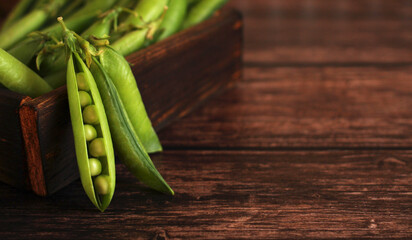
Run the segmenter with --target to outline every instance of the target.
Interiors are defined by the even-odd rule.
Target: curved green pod
[[[36,0],[20,0],[7,17],[2,26],[1,32],[5,31],[8,28],[19,19],[23,16],[24,16],[27,11],[28,11],[35,1]]]
[[[195,25],[205,20],[211,16],[214,12],[225,4],[228,0],[199,0],[201,1],[197,1],[189,11],[187,17],[184,22],[183,25],[183,29],[185,29]]]
[[[24,38],[28,33],[41,27],[48,18],[48,13],[42,10],[35,10],[23,18],[16,22],[11,26],[0,34],[0,47],[5,49],[9,49],[11,47],[17,42]]]
[[[136,133],[140,139],[145,149],[148,153],[152,153],[162,151],[162,146],[148,116],[134,76],[129,64],[125,58],[110,47],[101,48],[102,52],[98,57],[101,64],[105,71],[112,80],[117,90],[130,120]]]
[[[157,20],[161,16],[165,9],[168,3],[168,0],[141,0],[137,5],[134,11],[138,13],[139,16],[137,17],[131,15],[123,22],[119,28],[128,28],[128,25],[137,26],[143,27],[139,29],[132,31],[130,31],[112,43],[111,46],[122,55],[126,56],[144,47],[144,45],[147,36],[150,30],[147,24],[151,23]],[[157,28],[160,23],[152,24],[151,28]]]
[[[136,26],[141,26],[153,21],[157,19],[163,13],[165,5],[166,7],[167,5],[169,0],[140,0],[137,4],[134,10],[140,16],[136,16],[130,15],[122,24],[130,25],[129,24]]]
[[[93,58],[93,61],[91,65],[91,70],[95,79],[103,100],[103,104],[107,113],[108,118],[115,148],[118,155],[121,160],[132,173],[141,181],[150,187],[158,191],[168,194],[173,195],[173,191],[160,174],[155,167],[146,151],[145,150],[130,121],[117,90],[109,76],[96,58]]]
[[[93,77],[89,70],[77,53],[70,54],[70,56],[67,67],[67,87],[71,119],[76,152],[77,161],[81,180],[84,190],[91,201],[99,210],[104,211],[110,203],[114,193],[116,176],[115,175],[115,165],[113,145],[106,115],[102,101],[97,87]],[[79,88],[77,84],[76,67],[80,72],[84,73],[84,78],[90,87],[89,95],[91,96],[100,123],[93,126],[99,129],[100,136],[88,143],[85,131],[85,124],[83,118],[82,108],[79,95]],[[99,160],[101,163],[100,175],[96,176],[95,170],[91,171],[91,167],[97,165],[94,163],[90,163],[90,157],[96,162],[96,158],[92,158],[89,151],[92,142],[99,138]],[[104,195],[99,193],[102,187],[107,190]],[[104,176],[103,179],[95,180],[100,176]],[[74,60],[78,64],[74,65]],[[105,183],[103,180],[109,180]],[[102,147],[104,150],[100,150]]]
[[[147,32],[148,34],[148,29],[140,29],[128,33],[119,39],[117,40],[111,45],[113,49],[114,49],[122,55],[127,56],[143,47],[146,40]]]
[[[87,39],[91,36],[99,37],[100,38],[106,36],[108,36],[110,33],[111,26],[112,22],[112,20],[99,20],[92,25],[82,33],[82,37],[86,39]]]
[[[168,5],[168,9],[160,26],[159,29],[161,32],[159,36],[158,35],[157,40],[162,40],[168,37],[177,32],[180,28],[185,18],[187,11],[187,9],[188,5],[187,0],[170,0]]]
[[[37,97],[52,90],[51,86],[47,82],[25,65],[4,50],[0,48],[0,83],[12,91],[32,97]]]
[[[100,14],[109,9],[115,4],[116,0],[88,0],[85,5],[65,20],[65,23],[68,28],[74,31],[80,32],[87,28]],[[56,23],[51,26],[47,28],[42,30],[42,31],[54,36],[60,40],[62,32],[60,25]]]
[[[14,23],[6,29],[0,34],[0,48],[8,49],[21,40],[28,34],[33,31],[37,30],[44,25],[49,18],[52,13],[57,11],[65,4],[67,0],[56,0],[48,2],[39,2],[39,6],[25,16],[20,19]]]

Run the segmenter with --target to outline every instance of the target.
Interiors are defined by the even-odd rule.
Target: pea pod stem
[[[101,14],[105,11],[112,7],[116,0],[90,0],[92,1],[87,1],[85,5],[75,13],[65,20],[65,24],[69,29],[80,32],[89,26],[91,22],[97,18]],[[65,67],[66,59],[65,55],[58,52],[55,54],[51,54],[48,56],[46,56],[40,69],[41,74],[44,75],[55,74],[56,72],[63,71]],[[63,39],[63,32],[61,28],[60,24],[55,24],[43,30],[46,34],[57,39]],[[17,53],[26,51],[30,51],[30,44],[28,40],[25,40],[23,44],[17,48],[11,50]],[[20,58],[28,59],[32,59],[35,54],[27,56],[24,55]]]

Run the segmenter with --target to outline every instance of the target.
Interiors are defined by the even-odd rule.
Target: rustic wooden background
[[[152,157],[160,171],[177,193],[175,197],[162,196],[141,185],[119,164],[116,193],[110,208],[104,213],[100,213],[90,204],[78,181],[48,198],[38,197],[0,183],[0,239],[81,239],[85,238],[118,239],[238,239],[359,238],[412,239],[412,2],[405,0],[232,0],[230,4],[243,12],[245,19],[244,81],[197,111],[159,132],[166,151]]]

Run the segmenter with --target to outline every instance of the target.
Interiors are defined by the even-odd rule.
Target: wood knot
[[[153,240],[169,240],[169,238],[166,231],[164,230],[158,230],[153,238]]]
[[[375,221],[376,220],[372,219],[371,218],[370,223],[368,226],[369,229],[375,229],[379,226],[375,223]]]

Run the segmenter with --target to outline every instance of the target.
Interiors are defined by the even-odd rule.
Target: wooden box
[[[145,105],[157,131],[173,121],[187,114],[203,102],[225,89],[232,86],[241,78],[242,60],[242,20],[240,14],[234,10],[226,9],[201,24],[179,33],[165,40],[127,57],[133,68]],[[0,181],[21,188],[29,189],[42,196],[50,195],[78,178],[78,173],[67,99],[66,88],[62,87],[49,93],[34,99],[0,88]]]

